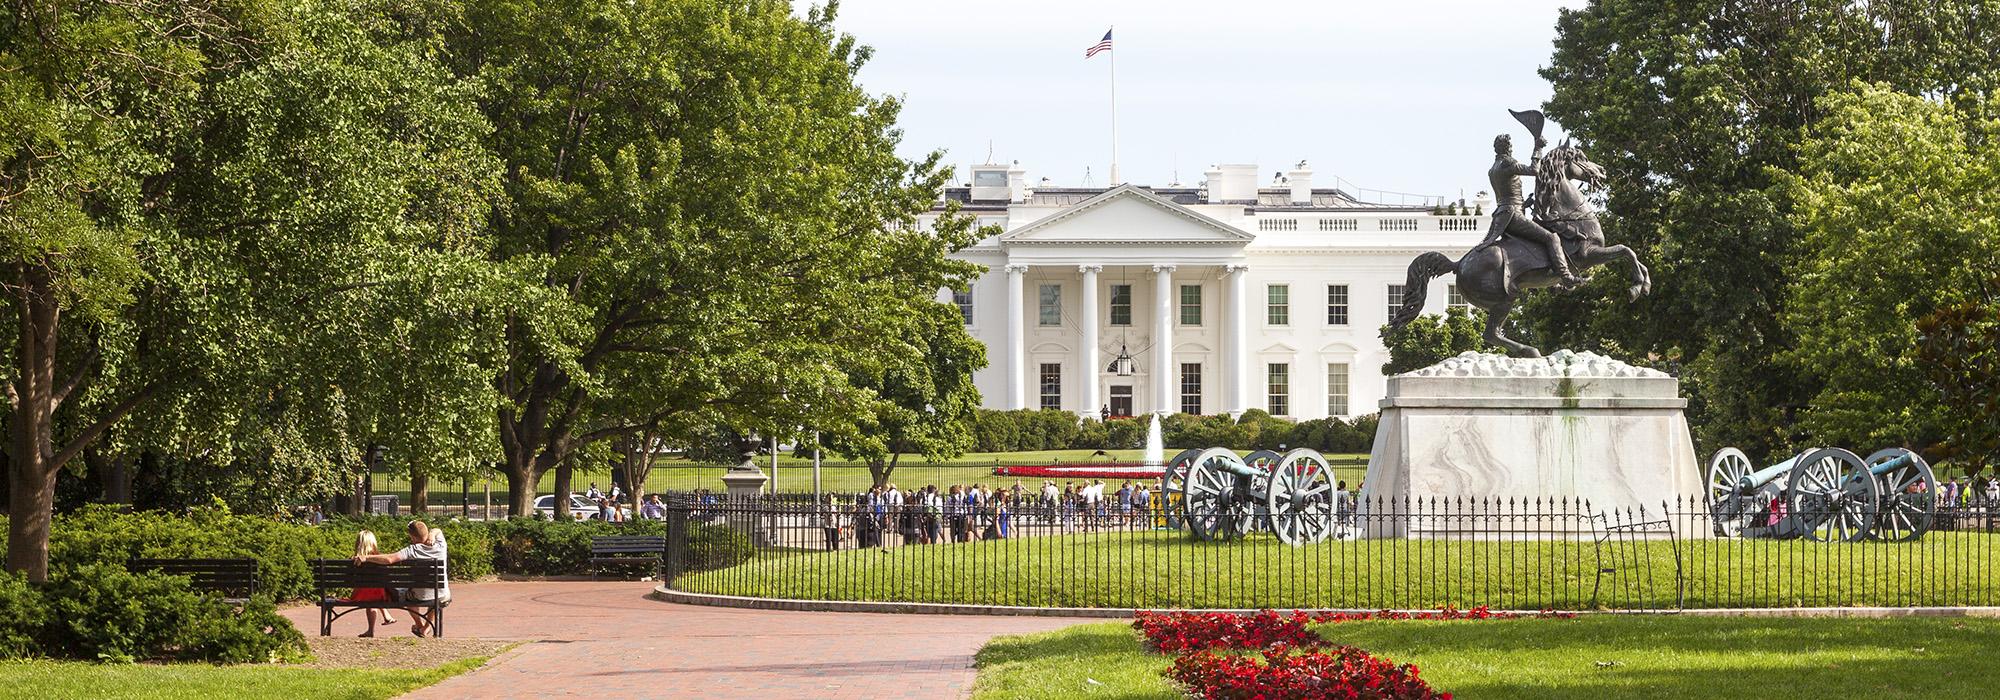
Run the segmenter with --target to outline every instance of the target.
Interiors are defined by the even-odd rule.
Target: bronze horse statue
[[[1547,249],[1504,234],[1481,243],[1457,261],[1435,251],[1422,254],[1410,264],[1403,304],[1390,322],[1399,328],[1423,312],[1428,281],[1447,272],[1456,274],[1458,290],[1467,302],[1488,312],[1484,334],[1485,341],[1506,349],[1512,357],[1540,358],[1540,350],[1506,337],[1502,329],[1517,299],[1528,290],[1557,286],[1562,281],[1549,264]],[[1564,254],[1577,272],[1616,261],[1629,261],[1634,282],[1628,289],[1633,300],[1650,291],[1649,272],[1633,250],[1623,245],[1608,246],[1593,210],[1573,180],[1599,187],[1605,175],[1602,167],[1589,161],[1582,150],[1566,142],[1535,163],[1535,196],[1528,201],[1535,222],[1560,237]]]

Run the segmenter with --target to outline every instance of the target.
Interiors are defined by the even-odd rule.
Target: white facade
[[[969,332],[987,345],[990,365],[975,376],[988,409],[1053,407],[1092,415],[1109,408],[1115,416],[1158,412],[1239,413],[1252,407],[1297,420],[1373,413],[1384,394],[1386,352],[1377,334],[1391,313],[1392,286],[1404,285],[1409,261],[1426,250],[1459,257],[1485,235],[1486,216],[1432,216],[1428,208],[1358,203],[1337,190],[1310,188],[1311,173],[1300,164],[1277,187],[1257,188],[1255,166],[1223,166],[1209,170],[1204,188],[1027,189],[1019,166],[974,166],[972,187],[946,191],[982,224],[999,224],[1005,231],[956,254],[987,269],[967,293],[940,293],[967,308]],[[1447,307],[1450,276],[1432,281],[1425,310],[1439,314]],[[1134,360],[1130,377],[1107,371],[1123,345]]]

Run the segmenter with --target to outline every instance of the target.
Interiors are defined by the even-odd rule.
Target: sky
[[[1055,186],[1093,185],[1106,186],[1112,154],[1110,80],[1115,55],[1119,165],[1124,180],[1145,185],[1196,184],[1211,163],[1256,163],[1262,183],[1302,159],[1311,163],[1315,187],[1340,186],[1368,201],[1419,204],[1413,195],[1456,198],[1484,190],[1492,136],[1510,132],[1526,151],[1525,131],[1505,110],[1538,108],[1551,90],[1537,72],[1550,58],[1559,7],[1581,7],[1583,0],[1143,0],[1012,0],[1005,2],[917,0],[845,0],[835,25],[875,51],[859,78],[872,93],[902,96],[903,156],[915,159],[940,148],[963,182],[972,163],[1020,162],[1033,183],[1047,176]],[[1086,60],[1083,52],[1115,25],[1114,50]],[[1562,131],[1553,124],[1546,133],[1556,140]]]

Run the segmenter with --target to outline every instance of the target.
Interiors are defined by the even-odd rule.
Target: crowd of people
[[[921,544],[1005,539],[1016,536],[1023,519],[1068,531],[1152,525],[1162,504],[1151,482],[1126,480],[1114,491],[1102,480],[1071,481],[1061,485],[1049,479],[1036,488],[1017,480],[1010,486],[989,486],[983,483],[926,486],[904,490],[891,483],[876,487],[849,500],[829,497],[818,513],[827,549],[834,549],[851,534],[858,547],[877,547],[892,543]]]

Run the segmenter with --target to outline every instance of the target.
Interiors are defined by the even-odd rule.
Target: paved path
[[[972,655],[992,636],[1054,629],[1089,620],[1051,618],[760,611],[669,604],[644,598],[655,583],[641,582],[537,581],[454,584],[454,601],[446,614],[446,636],[532,641],[495,659],[483,668],[409,695],[417,699],[583,696],[594,698],[949,698],[966,696],[973,680]],[[317,633],[317,608],[301,607],[284,611],[307,634]],[[334,634],[353,635],[366,628],[358,613],[336,623]],[[407,640],[407,622],[395,630]]]

